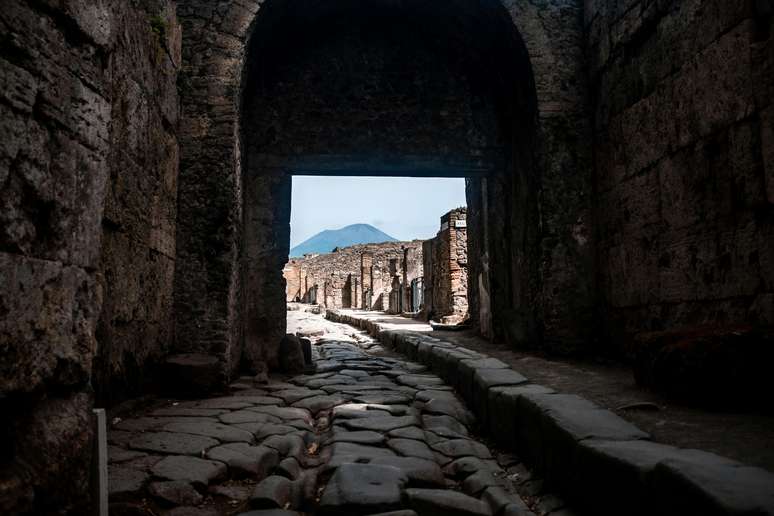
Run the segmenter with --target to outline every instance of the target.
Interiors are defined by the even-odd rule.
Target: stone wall
[[[774,77],[774,37],[771,2],[750,2],[742,0],[685,0],[678,2],[588,1],[585,16],[593,107],[600,298],[600,312],[605,315],[607,341],[617,343],[634,333],[703,323],[774,323]]]
[[[389,242],[370,244],[361,244],[335,249],[333,252],[290,259],[282,271],[287,285],[286,301],[315,302],[327,308],[351,308],[380,310],[398,312],[398,308],[389,301],[396,281],[407,290],[412,280],[422,276],[422,240],[403,242]],[[365,284],[367,293],[362,290]]]
[[[177,167],[174,128],[177,110],[175,58],[179,53],[174,8],[169,1],[40,2],[7,0],[0,10],[0,275],[0,407],[4,413],[0,427],[0,513],[9,514],[87,513],[91,444],[92,385],[125,368],[121,361],[136,350],[140,338],[127,337],[128,326],[146,336],[145,349],[159,348],[169,335],[148,327],[151,319],[168,328],[171,314],[160,299],[170,297],[171,237],[174,231],[174,179]],[[118,378],[114,384],[125,387],[136,380],[131,375]],[[151,256],[148,249],[157,249],[164,259]],[[140,368],[146,355],[139,353],[135,361]],[[158,270],[166,271],[166,279],[156,280]],[[146,288],[160,291],[146,299]],[[107,358],[92,365],[95,355]],[[107,312],[100,316],[104,298]],[[137,285],[127,292],[126,284]]]
[[[425,275],[424,287],[425,313],[429,320],[438,321],[444,324],[457,324],[468,318],[468,281],[467,248],[467,208],[458,208],[441,216],[441,226],[435,238],[423,242],[423,255]]]

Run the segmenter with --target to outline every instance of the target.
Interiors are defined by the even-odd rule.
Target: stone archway
[[[182,80],[184,133],[182,142],[175,305],[177,350],[205,352],[222,356],[226,376],[242,362],[273,361],[273,343],[284,331],[284,289],[281,272],[286,256],[291,173],[376,173],[395,175],[467,175],[471,231],[471,310],[479,315],[482,332],[524,345],[549,344],[573,349],[590,330],[592,280],[587,207],[577,193],[589,191],[588,166],[580,144],[585,134],[580,83],[581,23],[579,10],[519,2],[507,9],[498,3],[401,4],[333,2],[324,6],[276,1],[259,6],[245,1],[218,9],[191,2],[178,8],[184,28],[186,65]],[[455,114],[434,105],[434,112],[459,121],[458,133],[431,117],[412,127],[411,138],[401,140],[401,122],[383,122],[381,143],[356,124],[338,126],[332,135],[303,131],[304,121],[314,116],[305,96],[277,86],[278,77],[293,81],[284,68],[305,49],[335,57],[336,35],[370,22],[369,38],[382,31],[394,55],[381,57],[399,64],[395,49],[424,49],[424,75],[433,78],[439,63],[448,68],[446,77],[464,77],[469,90],[458,97],[483,103],[481,109]],[[330,90],[337,88],[336,76],[306,70]],[[455,86],[440,79],[423,91],[439,87],[448,94]],[[375,70],[360,69],[337,75],[365,78]],[[399,23],[416,25],[400,38]],[[287,105],[299,110],[306,115],[295,120]],[[407,59],[394,69],[399,72],[415,62]],[[370,113],[390,113],[371,104]],[[464,132],[477,124],[486,130]],[[354,47],[342,42],[338,52]],[[326,148],[314,148],[322,140]]]

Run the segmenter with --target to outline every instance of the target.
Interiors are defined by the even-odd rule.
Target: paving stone
[[[431,460],[435,460],[435,455],[431,449],[424,442],[411,439],[394,438],[387,441],[387,445],[401,456],[413,457]]]
[[[385,432],[393,429],[415,425],[419,422],[415,416],[401,416],[397,417],[391,416],[374,417],[343,420],[341,424],[352,430],[372,430]]]
[[[221,462],[185,456],[169,456],[158,462],[151,470],[154,475],[158,477],[170,480],[179,480],[189,482],[198,487],[203,488],[212,482],[225,477],[227,470],[226,465]]]
[[[450,477],[458,479],[463,479],[479,471],[490,471],[500,469],[495,462],[489,460],[485,460],[472,456],[468,456],[455,459],[444,468],[444,472]]]
[[[408,505],[420,514],[435,514],[447,516],[490,516],[491,512],[488,505],[476,499],[458,492],[447,490],[410,488],[405,490]]]
[[[314,396],[320,395],[324,395],[325,391],[320,390],[300,389],[287,389],[284,390],[273,392],[273,395],[283,400],[287,404],[291,404],[300,400]]]
[[[275,449],[284,457],[290,456],[295,458],[300,461],[305,454],[306,450],[306,445],[302,437],[298,435],[275,435],[265,439],[261,444]]]
[[[320,511],[324,514],[342,514],[378,512],[399,508],[401,504],[401,490],[408,479],[402,471],[391,466],[366,464],[342,464],[333,475],[324,490],[320,502]]]
[[[481,500],[488,504],[493,514],[497,514],[508,505],[521,505],[525,510],[529,510],[526,505],[517,494],[508,493],[502,486],[493,486],[485,489],[481,496]]]
[[[335,407],[332,411],[332,415],[334,419],[341,418],[381,417],[389,416],[392,415],[390,406],[385,405],[354,403],[347,403]]]
[[[390,449],[345,442],[337,442],[339,443],[334,443],[329,446],[332,456],[355,456],[363,458],[371,458],[383,456],[395,456],[396,454]]]
[[[334,427],[334,431],[329,443],[346,442],[368,445],[379,445],[385,443],[385,436],[379,433],[372,431],[349,431],[337,430],[338,427]]]
[[[143,416],[145,417],[132,418],[121,421],[114,426],[115,430],[120,430],[132,432],[142,432],[158,430],[167,424],[175,422],[184,423],[195,423],[203,421],[218,422],[213,418],[185,417],[157,417]]]
[[[218,516],[218,513],[212,508],[208,508],[185,506],[187,507],[178,507],[166,512],[164,516]]]
[[[499,485],[498,481],[491,472],[485,469],[483,469],[473,473],[466,478],[465,479],[462,484],[462,490],[467,494],[475,496],[478,496],[487,488]]]
[[[278,450],[265,446],[252,446],[246,443],[230,443],[210,449],[207,453],[207,458],[222,462],[228,465],[231,475],[237,477],[248,477],[259,480],[266,477],[279,460]]]
[[[434,375],[404,375],[399,377],[395,380],[402,384],[417,388],[421,390],[425,389],[429,386],[443,386],[444,382],[442,379]]]
[[[236,500],[241,502],[247,500],[252,492],[253,488],[251,486],[243,485],[214,485],[209,487],[208,492],[214,495],[222,496],[231,500]]]
[[[369,464],[377,464],[393,466],[404,472],[409,480],[410,485],[418,487],[436,487],[445,485],[445,480],[441,468],[436,462],[428,460],[412,457],[376,457],[371,460]]]
[[[272,475],[258,483],[250,498],[250,507],[257,509],[262,509],[285,508],[291,499],[292,491],[292,484],[290,480],[282,476]]]
[[[313,420],[309,411],[301,408],[294,407],[263,406],[251,408],[250,410],[261,414],[265,414],[277,417],[283,420],[290,420],[301,419],[311,423]]]
[[[419,441],[426,442],[427,438],[426,434],[423,430],[415,426],[410,427],[404,427],[389,431],[387,435],[393,438],[409,439],[413,439]]]
[[[294,511],[287,510],[281,509],[268,509],[266,510],[257,510],[240,513],[236,516],[300,516],[301,513]]]
[[[488,459],[492,458],[491,454],[487,447],[481,443],[470,439],[452,439],[430,444],[431,448],[449,457],[455,457],[472,456],[484,459]]]
[[[129,443],[130,448],[138,450],[143,450],[171,454],[179,454],[199,456],[206,450],[221,443],[217,440],[206,436],[193,435],[185,433],[161,432],[149,432],[147,433],[137,434]]]
[[[428,429],[440,434],[445,430],[449,430],[454,434],[464,436],[469,436],[468,431],[466,427],[457,420],[449,416],[439,415],[441,416],[423,415],[422,420],[423,426]]]
[[[232,425],[246,423],[258,423],[262,424],[267,423],[278,423],[282,422],[282,419],[274,415],[248,410],[240,410],[219,416],[219,419],[222,423]]]
[[[115,466],[111,465],[108,469],[108,490],[111,501],[118,501],[135,497],[139,495],[142,491],[149,478],[149,474],[140,470],[123,466]]]
[[[253,434],[245,430],[230,426],[222,423],[205,421],[204,422],[186,423],[171,423],[164,426],[164,430],[170,432],[174,432],[211,437],[223,442],[253,442]]]
[[[254,406],[246,400],[242,400],[238,397],[227,397],[225,398],[216,398],[192,402],[180,403],[179,407],[211,409],[219,409],[236,410]]]
[[[250,403],[254,405],[279,405],[283,403],[283,399],[272,396],[266,396],[262,390],[260,395],[250,395],[245,392],[242,392],[230,398],[224,398],[224,400],[242,401]]]
[[[340,374],[353,377],[357,379],[366,377],[367,378],[371,375],[367,372],[361,368],[356,369],[346,369],[339,371]],[[380,368],[375,368],[378,369]]]
[[[275,474],[283,476],[291,480],[295,480],[299,478],[302,472],[301,466],[296,458],[291,457],[287,457],[278,464],[274,470]]]
[[[329,409],[347,401],[347,399],[339,395],[323,395],[303,399],[292,404],[293,406],[309,410],[312,414],[316,414],[320,411]]]
[[[356,395],[352,400],[359,403],[368,403],[388,405],[395,404],[407,404],[411,402],[412,398],[404,394],[390,393],[365,393],[361,395]]]
[[[138,458],[148,456],[144,452],[129,450],[117,446],[111,445],[108,448],[108,459],[110,463],[117,463],[124,462]]]
[[[149,493],[153,496],[171,505],[184,506],[194,506],[198,505],[203,501],[203,497],[196,491],[190,483],[182,481],[164,481],[151,483],[149,487]]]
[[[434,398],[425,404],[421,411],[435,415],[446,415],[452,417],[458,421],[465,425],[470,425],[475,421],[473,416],[458,400],[449,398]]]
[[[254,434],[257,440],[262,440],[273,435],[285,435],[303,432],[303,431],[293,426],[281,424],[274,424],[268,423],[262,425]]]
[[[216,417],[222,414],[228,413],[228,410],[224,409],[192,408],[190,408],[175,406],[161,408],[152,412],[150,416],[165,417],[212,417]]]
[[[126,467],[148,472],[151,470],[154,465],[164,458],[164,456],[154,455],[149,455],[123,462],[119,464]]]
[[[457,397],[455,393],[450,391],[426,390],[423,390],[416,393],[415,399],[419,401],[428,402],[434,399],[448,399],[457,400]]]

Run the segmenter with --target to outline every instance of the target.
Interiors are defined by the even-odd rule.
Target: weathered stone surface
[[[320,511],[327,514],[358,513],[368,513],[385,511],[399,507],[401,500],[401,489],[407,481],[406,475],[398,469],[391,466],[364,464],[342,464],[337,469],[328,483],[320,500]]]
[[[288,334],[280,341],[279,356],[279,362],[280,370],[287,373],[300,373],[305,369],[306,362],[301,341],[298,336]]]
[[[176,480],[189,482],[195,486],[204,488],[210,483],[225,476],[227,469],[226,465],[221,462],[185,456],[170,456],[163,459],[153,466],[152,471],[153,475],[170,480]]]
[[[491,454],[486,446],[476,441],[469,439],[452,439],[431,443],[430,447],[439,452],[449,457],[460,457],[471,456],[483,459],[487,459],[491,458]]]
[[[210,449],[206,454],[207,458],[226,463],[232,476],[247,476],[253,479],[259,480],[267,476],[278,462],[279,458],[278,453],[275,449],[264,446],[251,446],[246,443],[230,443]]]
[[[282,476],[273,475],[264,479],[257,485],[250,498],[250,506],[257,509],[264,509],[285,508],[291,499],[292,491],[292,484],[290,480]]]
[[[334,433],[330,440],[331,443],[342,442],[346,442],[369,445],[379,445],[384,443],[385,439],[384,435],[380,433],[372,431],[348,431],[336,430],[334,427]]]
[[[421,458],[421,459],[434,460],[435,456],[432,450],[424,442],[412,439],[392,438],[387,441],[387,445],[401,456]]]
[[[419,421],[413,416],[401,416],[399,417],[386,416],[382,417],[372,417],[341,420],[342,425],[352,430],[360,430],[387,431],[398,428],[415,425]]]
[[[490,516],[491,512],[488,506],[484,503],[472,497],[456,492],[447,490],[425,489],[410,488],[405,491],[408,505],[420,514],[442,514],[452,516]]]
[[[407,476],[409,485],[419,487],[440,487],[445,486],[445,482],[443,473],[439,465],[434,461],[411,457],[374,457],[369,464],[378,464],[395,467],[402,471]]]
[[[183,433],[161,432],[149,432],[139,434],[130,441],[129,446],[134,449],[173,454],[180,454],[196,456],[201,456],[203,452],[212,447],[220,444],[218,440],[208,437]]]
[[[165,482],[155,482],[150,485],[148,490],[151,495],[167,503],[172,505],[193,506],[198,505],[202,502],[203,498],[193,487],[190,483],[182,481],[169,481]]]
[[[108,477],[109,483],[108,488],[110,499],[119,501],[138,495],[144,488],[150,477],[147,473],[136,469],[123,466],[109,466]]]
[[[215,422],[203,421],[193,421],[191,422],[176,422],[165,425],[164,430],[171,432],[177,432],[203,436],[211,437],[223,442],[252,442],[253,436],[250,432],[227,425]]]
[[[367,458],[390,456],[396,456],[395,452],[389,449],[346,442],[339,442],[331,444],[330,448],[332,456],[351,456]]]

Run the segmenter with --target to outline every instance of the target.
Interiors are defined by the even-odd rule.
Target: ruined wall
[[[102,317],[98,336],[96,329],[104,297],[125,295],[117,278],[125,273],[129,283],[139,270],[152,270],[154,258],[140,252],[127,257],[120,244],[150,247],[149,218],[174,206],[174,197],[162,197],[175,186],[155,192],[163,200],[131,199],[138,191],[151,195],[153,187],[139,186],[152,178],[173,179],[175,166],[174,132],[171,128],[176,113],[174,15],[170,1],[39,2],[7,0],[0,10],[0,278],[0,381],[2,420],[0,424],[0,513],[9,514],[86,513],[91,453],[92,383],[99,380],[105,364],[92,364],[96,353],[109,358],[132,346],[121,339],[119,327],[124,321],[142,332],[147,320],[141,313],[157,308],[153,298],[146,300],[142,288],[135,289],[134,312],[123,317]],[[157,296],[169,296],[169,284],[162,281],[153,288],[168,289]],[[151,317],[168,320],[171,314],[163,311]],[[115,234],[102,240],[103,226]],[[158,223],[174,221],[174,211]],[[120,300],[107,299],[108,308]],[[160,346],[158,339],[145,346]],[[174,229],[161,230],[168,237]]]
[[[177,87],[177,75],[181,60],[180,51],[181,32],[171,2],[145,1],[138,12],[125,9],[116,13],[115,26],[133,28],[118,32],[111,60],[111,125],[108,161],[109,172],[102,223],[103,233],[100,266],[103,303],[97,329],[98,346],[93,379],[99,406],[105,406],[141,393],[154,378],[156,367],[165,356],[173,339],[172,299],[175,257],[175,238],[177,207],[177,179],[179,160],[177,133],[179,110]]]
[[[332,252],[300,258],[294,258],[290,260],[283,271],[283,275],[289,287],[286,299],[291,300],[297,296],[305,302],[310,302],[310,290],[317,287],[319,292],[326,292],[317,302],[329,308],[364,308],[362,293],[362,283],[370,287],[372,298],[372,309],[386,310],[388,306],[387,300],[393,284],[394,277],[403,278],[403,260],[406,250],[410,250],[419,262],[412,261],[412,267],[406,276],[408,281],[422,275],[421,258],[422,240],[404,242],[388,242],[372,244],[360,244],[337,249]],[[362,258],[364,254],[370,256],[366,281],[363,281],[363,262]],[[298,281],[301,276],[305,278],[304,282]],[[361,289],[358,294],[357,285],[361,285]]]
[[[457,324],[467,318],[469,306],[468,297],[468,281],[467,208],[459,208],[442,215],[440,222],[441,226],[436,236],[424,243],[425,296],[425,313],[429,319],[447,324]]]
[[[771,3],[739,0],[684,0],[676,2],[587,2],[586,18],[595,138],[599,278],[608,339],[618,344],[631,333],[691,325],[703,322],[774,322],[774,71],[774,50]]]

